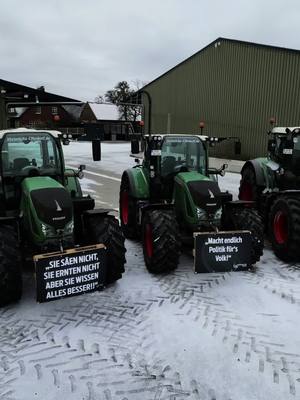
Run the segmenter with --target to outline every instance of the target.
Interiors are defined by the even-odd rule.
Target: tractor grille
[[[68,192],[63,188],[44,188],[31,191],[31,198],[37,214],[38,218],[44,223],[54,227],[56,230],[64,228],[66,224],[72,220],[72,203],[71,198]]]
[[[217,183],[212,181],[192,181],[187,184],[195,205],[210,214],[214,214],[222,205],[222,195]]]

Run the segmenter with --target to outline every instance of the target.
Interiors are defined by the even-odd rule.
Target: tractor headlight
[[[217,220],[221,219],[222,215],[222,207],[221,207],[215,212],[214,217],[214,219]]]
[[[51,236],[55,236],[56,233],[54,228],[50,226],[43,223],[41,223],[41,229],[43,234],[47,237]]]
[[[65,226],[64,230],[64,234],[72,234],[74,229],[74,222],[72,221],[70,222]]]
[[[205,220],[207,219],[207,215],[206,211],[200,208],[196,207],[196,209],[198,220]]]

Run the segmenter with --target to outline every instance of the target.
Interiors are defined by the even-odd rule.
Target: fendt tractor
[[[69,169],[65,167],[62,144],[69,144],[70,136],[56,131],[39,130],[19,128],[17,129],[0,131],[0,152],[1,156],[0,165],[1,182],[0,189],[0,307],[21,298],[22,290],[22,265],[32,262],[34,255],[53,254],[57,259],[57,252],[73,254],[71,249],[76,253],[82,246],[85,250],[89,245],[102,244],[106,245],[107,268],[105,284],[111,283],[120,278],[124,270],[125,256],[124,238],[118,221],[115,217],[108,215],[108,210],[95,209],[95,202],[93,198],[83,195],[78,178],[82,178],[84,166],[80,166],[78,170]],[[100,141],[93,141],[93,160],[100,160],[101,156]],[[63,279],[52,280],[47,285],[55,288],[65,283]],[[63,276],[61,272],[55,275],[53,271],[46,274],[47,277]],[[69,260],[73,267],[77,257],[71,257]],[[68,282],[76,282],[74,278],[68,278]],[[56,289],[58,293],[63,294],[63,290]],[[87,280],[90,276],[79,278]],[[60,265],[57,260],[55,266]]]
[[[237,251],[237,246],[224,246],[225,242],[232,243],[234,239],[224,239],[226,232],[251,231],[250,238],[250,254],[247,267],[254,264],[259,260],[263,250],[263,227],[261,219],[256,210],[251,207],[251,202],[233,201],[230,193],[221,191],[218,184],[217,175],[224,175],[227,165],[223,165],[220,169],[210,168],[208,164],[208,147],[229,138],[208,137],[203,135],[177,134],[155,134],[151,135],[142,135],[132,139],[131,146],[132,155],[137,154],[142,150],[142,164],[136,159],[137,165],[123,172],[120,189],[120,214],[121,224],[125,237],[142,240],[145,263],[149,272],[154,273],[168,272],[177,268],[182,245],[186,248],[195,246],[195,238],[198,233],[215,233],[209,241],[213,244],[221,244],[216,247],[209,247],[208,253],[221,251],[225,254],[217,255],[215,260],[226,260],[230,258],[227,252],[233,249]],[[204,254],[198,253],[199,260],[195,260],[195,264],[204,264]],[[197,272],[207,272],[208,268],[201,268]],[[218,265],[213,265],[212,270],[218,270]],[[197,249],[194,247],[194,256],[197,257]],[[237,265],[231,265],[232,270],[237,269]],[[240,141],[235,144],[240,145]],[[237,150],[240,146],[235,146]]]
[[[264,221],[273,250],[277,257],[285,261],[300,261],[300,127],[272,127],[268,133],[269,137],[268,144],[268,156],[265,158],[259,158],[247,161],[244,165],[241,172],[241,179],[239,193],[239,199],[249,201],[255,201],[258,210]],[[274,124],[274,120],[271,120],[271,124]]]

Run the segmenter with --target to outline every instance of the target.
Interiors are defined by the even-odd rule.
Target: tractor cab
[[[281,171],[281,175],[287,173],[291,173],[296,176],[300,176],[300,128],[294,128],[274,127],[270,132],[270,137],[268,145],[269,154],[269,158],[280,166]]]
[[[162,135],[144,136],[144,147],[145,151],[143,165],[149,173],[150,185],[150,195],[154,200],[161,199],[171,200],[172,198],[175,178],[178,173],[185,172],[195,172],[207,175],[207,151],[205,143],[206,136],[197,135],[161,134]]]
[[[166,136],[162,142],[161,151],[161,177],[174,177],[179,172],[188,172],[192,171],[199,172],[206,175],[206,150],[204,145],[198,136],[180,136],[176,137],[172,136]]]
[[[45,176],[50,177],[62,184],[64,183],[64,163],[61,151],[60,141],[58,132],[31,131],[26,129],[18,129],[18,130],[3,132],[0,139],[1,165],[0,164],[2,181],[1,192],[1,202],[4,203],[6,209],[13,209],[18,208],[21,195],[21,183],[25,178],[41,176]]]

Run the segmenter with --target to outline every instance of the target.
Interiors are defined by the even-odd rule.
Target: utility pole
[[[148,134],[151,135],[151,128],[152,110],[152,99],[150,93],[146,90],[142,89],[138,91],[138,92],[142,94],[145,94],[148,100]]]
[[[0,129],[6,129],[7,127],[7,121],[6,108],[5,97],[5,93],[6,93],[4,89],[0,87]]]

